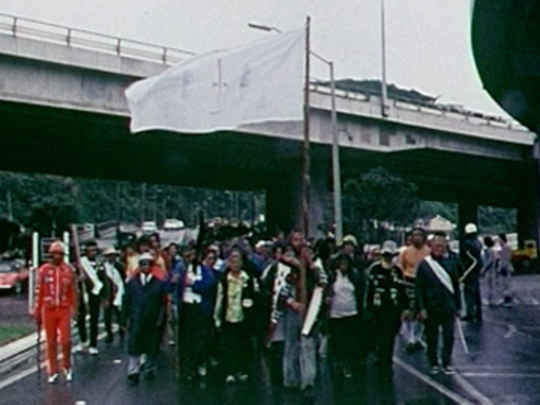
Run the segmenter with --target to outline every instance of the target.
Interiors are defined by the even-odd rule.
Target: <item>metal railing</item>
[[[114,55],[162,63],[169,65],[177,63],[196,54],[187,50],[157,45],[76,28],[45,22],[10,14],[0,13],[0,34],[5,34],[59,44],[67,46],[91,50]]]

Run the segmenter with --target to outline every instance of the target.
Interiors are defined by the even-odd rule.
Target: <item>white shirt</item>
[[[355,293],[355,288],[353,283],[349,279],[349,278],[342,275],[341,271],[337,271],[337,275],[336,280],[333,285],[333,296],[330,314],[330,318],[339,318],[357,315],[358,311]]]
[[[191,285],[189,286],[185,285],[184,290],[182,301],[189,304],[200,303],[202,302],[202,298],[200,294],[193,292]],[[186,278],[190,277],[193,282],[202,280],[201,268],[197,265],[196,274],[193,270],[193,265],[190,264],[187,269],[187,273]]]
[[[144,286],[151,281],[152,277],[152,274],[149,274],[145,275],[145,274],[141,272],[140,275],[141,284]]]

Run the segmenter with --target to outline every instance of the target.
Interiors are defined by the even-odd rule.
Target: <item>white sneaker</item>
[[[245,382],[247,381],[249,377],[248,378],[248,374],[243,373],[239,373],[238,376],[238,380],[241,382]]]
[[[64,372],[65,379],[67,382],[71,382],[72,380],[72,370],[70,367],[69,369],[65,369]]]
[[[79,343],[72,348],[72,353],[75,354],[79,353],[86,352],[88,348],[88,343]]]
[[[228,375],[225,380],[228,384],[236,382],[236,380],[234,376],[232,375]]]
[[[49,384],[53,384],[56,383],[56,382],[58,378],[58,373],[56,373],[54,374],[50,376],[49,375],[48,382]]]
[[[90,355],[94,355],[94,356],[99,354],[99,352],[97,348],[95,347],[90,347],[89,350],[88,349]]]
[[[199,366],[198,369],[198,375],[201,377],[205,377],[207,375],[207,371],[206,366]]]

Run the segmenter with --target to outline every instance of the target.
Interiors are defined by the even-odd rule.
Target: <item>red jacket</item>
[[[67,264],[63,262],[57,266],[51,263],[47,263],[43,265],[38,269],[36,293],[36,315],[40,314],[43,308],[49,309],[54,308],[70,308],[75,310],[76,299],[75,282],[75,274],[73,268]]]

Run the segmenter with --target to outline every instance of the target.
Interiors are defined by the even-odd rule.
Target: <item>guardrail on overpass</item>
[[[76,47],[116,55],[162,63],[168,65],[176,64],[188,57],[195,55],[195,53],[187,50],[148,43],[95,32],[41,21],[15,15],[0,13],[0,33],[10,34],[16,37],[25,37],[47,42],[62,44],[69,47]]]

